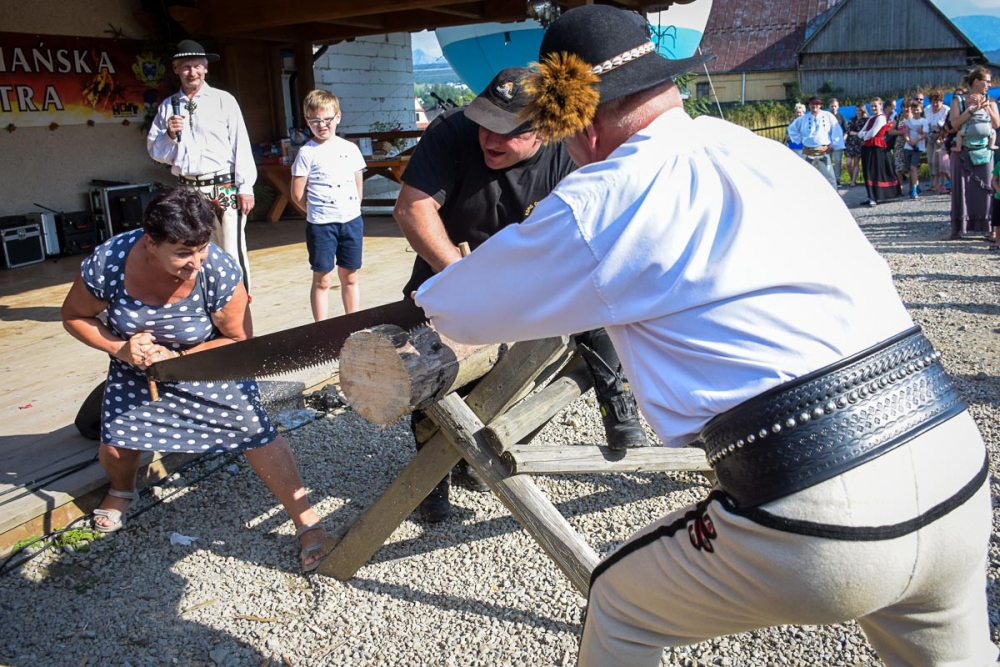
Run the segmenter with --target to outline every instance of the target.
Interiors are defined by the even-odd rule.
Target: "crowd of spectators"
[[[991,242],[991,249],[998,249],[997,229],[1000,223],[1000,190],[1000,149],[996,134],[1000,128],[999,96],[995,101],[988,95],[992,79],[990,69],[982,66],[972,70],[952,92],[949,104],[942,89],[914,92],[898,101],[875,98],[841,110],[839,99],[828,99],[828,112],[823,111],[820,98],[810,99],[810,113],[799,103],[785,136],[785,143],[803,158],[810,161],[837,186],[844,188],[864,185],[867,196],[862,205],[873,206],[906,194],[912,200],[924,195],[951,195],[951,231],[944,239],[957,239],[966,234],[981,234]],[[818,162],[813,145],[818,136],[825,158]],[[828,132],[821,121],[828,116],[837,127]],[[925,162],[929,179],[921,186],[921,167]]]

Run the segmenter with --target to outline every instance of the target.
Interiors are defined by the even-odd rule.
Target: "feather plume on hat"
[[[532,99],[518,116],[521,121],[532,121],[532,128],[546,144],[560,141],[586,128],[594,118],[600,97],[596,87],[600,80],[592,67],[576,54],[562,52],[549,54],[539,63],[532,63],[532,71],[522,82],[523,89]]]

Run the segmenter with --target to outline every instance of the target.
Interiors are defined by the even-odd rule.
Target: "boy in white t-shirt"
[[[904,138],[905,142],[903,148],[903,164],[907,167],[909,172],[910,198],[915,200],[918,196],[919,188],[918,171],[925,147],[925,142],[929,129],[929,121],[923,117],[923,105],[921,101],[914,99],[908,102],[911,113],[911,118],[907,120],[906,127],[908,132]]]
[[[361,266],[363,234],[361,207],[365,162],[357,145],[334,135],[341,116],[338,98],[327,90],[313,90],[307,94],[303,102],[303,112],[314,138],[301,148],[292,168],[291,194],[294,201],[307,210],[306,239],[310,266],[313,272],[310,299],[314,321],[320,321],[328,318],[328,295],[333,269],[337,267],[345,313],[355,312],[360,306],[360,290],[357,273]]]

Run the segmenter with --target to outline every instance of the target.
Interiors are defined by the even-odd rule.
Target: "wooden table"
[[[274,223],[280,219],[287,205],[292,204],[304,217],[306,213],[297,203],[293,202],[290,195],[291,175],[291,165],[266,164],[257,166],[258,174],[264,176],[277,192],[277,196],[267,214],[267,221]]]
[[[366,158],[366,171],[364,175],[364,180],[376,176],[382,176],[401,184],[402,182],[402,176],[410,159],[410,155],[401,155],[382,159]]]
[[[276,222],[280,219],[286,208],[290,204],[304,216],[307,212],[292,200],[290,191],[291,181],[291,165],[266,164],[257,166],[259,173],[276,189],[277,195],[267,214],[267,221]],[[363,175],[364,180],[377,176],[382,176],[398,183],[402,183],[402,176],[410,158],[409,154],[382,159],[366,158],[366,170]],[[362,199],[362,206],[390,206],[394,205],[394,199],[383,198],[381,199]]]

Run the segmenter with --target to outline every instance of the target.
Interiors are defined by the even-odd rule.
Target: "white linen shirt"
[[[928,122],[928,132],[940,132],[943,128],[946,120],[950,112],[950,107],[943,104],[938,112],[934,112],[931,104],[924,107],[924,117]]]
[[[353,220],[361,215],[361,201],[358,191],[356,174],[366,168],[366,163],[358,147],[353,142],[334,136],[320,144],[311,140],[301,147],[291,170],[292,176],[306,177],[307,211],[307,220],[314,224],[344,223]]]
[[[180,113],[185,119],[180,141],[172,140],[167,132],[167,120],[174,115],[170,96],[161,102],[147,137],[147,150],[154,160],[171,165],[171,173],[177,176],[197,177],[222,172],[235,172],[234,182],[239,194],[252,195],[257,172],[247,131],[239,105],[231,94],[203,83],[193,99],[195,106],[193,113],[185,108],[190,99],[182,92],[177,93],[180,99]]]
[[[788,135],[793,142],[812,148],[829,145],[843,145],[844,141],[843,132],[835,116],[827,111],[821,109],[816,116],[809,112],[793,121],[788,128]]]
[[[469,343],[528,340],[607,327],[645,418],[667,446],[688,444],[710,418],[768,389],[854,354],[913,326],[895,291],[888,267],[865,238],[840,197],[820,173],[782,145],[720,120],[703,116],[692,121],[682,109],[672,109],[626,142],[605,160],[584,167],[565,178],[522,224],[507,226],[472,253],[424,283],[415,298],[442,334]]]

